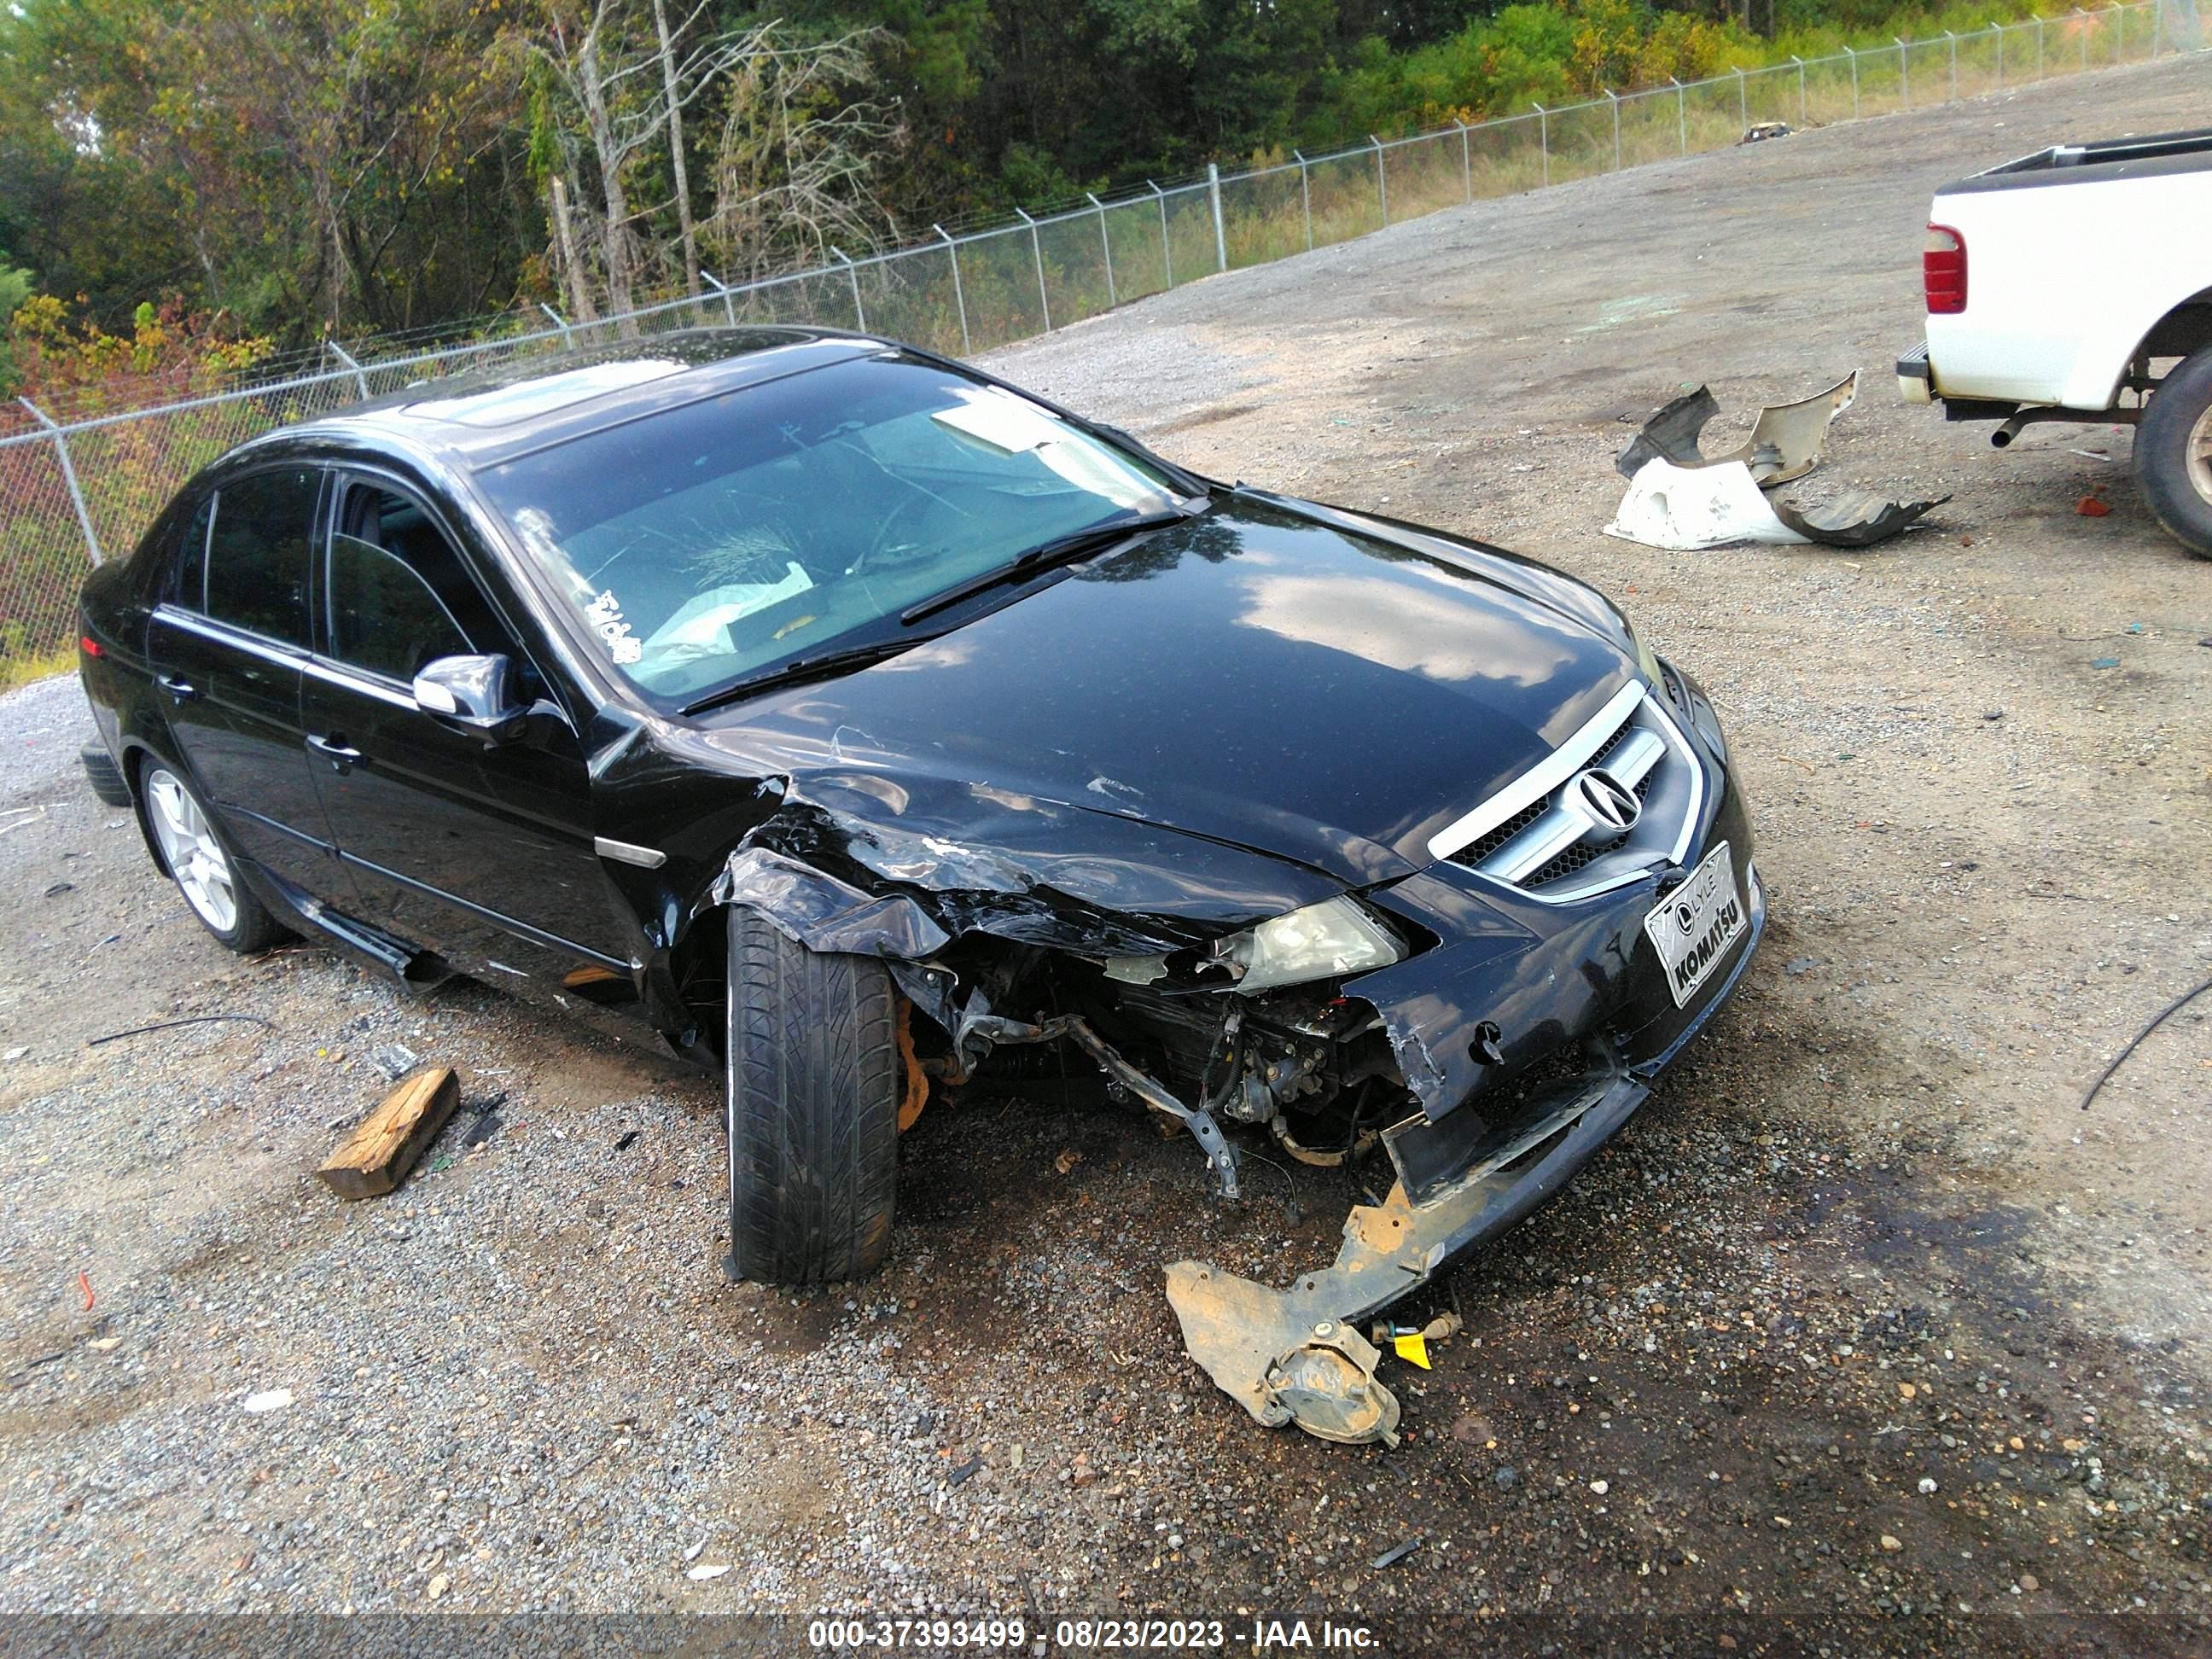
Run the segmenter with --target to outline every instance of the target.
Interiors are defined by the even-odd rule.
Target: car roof
[[[520,358],[465,374],[429,380],[283,428],[289,436],[369,437],[386,434],[473,471],[654,413],[805,371],[895,349],[884,339],[822,328],[765,326],[687,330]]]

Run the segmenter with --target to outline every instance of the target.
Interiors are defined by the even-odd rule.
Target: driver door
[[[378,476],[341,475],[324,552],[317,647],[303,673],[302,715],[313,767],[364,919],[490,977],[531,977],[558,988],[584,969],[628,970],[636,929],[621,910],[592,844],[588,779],[580,744],[512,632],[471,574],[441,519],[414,490]],[[418,707],[410,688],[416,672],[438,657],[505,653],[523,702],[539,701],[525,736],[501,744],[444,723]]]

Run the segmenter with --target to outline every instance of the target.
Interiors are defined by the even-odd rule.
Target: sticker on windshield
[[[602,592],[586,607],[586,620],[606,642],[611,659],[617,665],[631,665],[641,661],[643,653],[642,644],[634,635],[628,622],[623,618],[619,600],[611,589]]]
[[[1126,511],[1166,504],[1162,489],[1112,450],[1073,429],[1049,412],[995,388],[984,387],[958,392],[959,403],[933,413],[933,421],[966,440],[1001,455],[1032,454],[1067,484],[1104,496]]]

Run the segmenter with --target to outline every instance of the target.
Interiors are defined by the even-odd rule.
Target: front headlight
[[[1400,943],[1355,900],[1346,895],[1295,910],[1216,943],[1215,958],[1243,969],[1237,989],[1249,992],[1363,972],[1389,965],[1405,955]]]

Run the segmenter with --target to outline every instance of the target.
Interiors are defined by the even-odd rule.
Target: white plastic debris
[[[693,1566],[688,1570],[686,1577],[692,1581],[706,1581],[717,1578],[727,1573],[731,1569],[727,1564],[711,1564]]]
[[[242,1403],[242,1409],[250,1413],[261,1414],[289,1407],[294,1403],[295,1397],[291,1390],[282,1388],[252,1393],[247,1395]]]
[[[1605,534],[1670,550],[1692,550],[1748,541],[1780,544],[1806,544],[1809,539],[1784,525],[1745,464],[1741,460],[1688,469],[1656,458],[1638,470]]]

